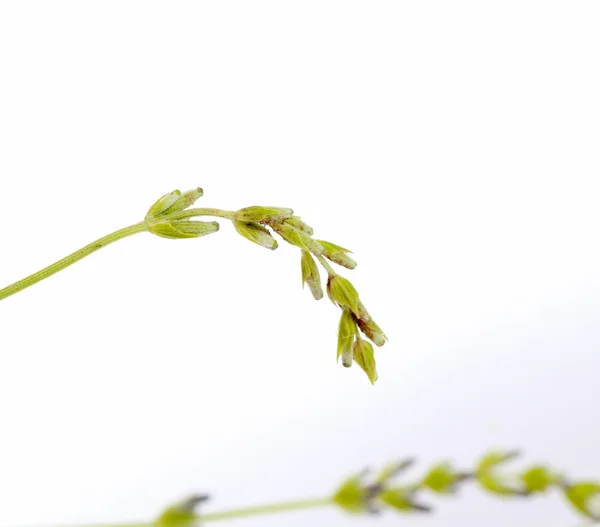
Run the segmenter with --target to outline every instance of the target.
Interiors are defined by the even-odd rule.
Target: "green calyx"
[[[323,299],[323,291],[321,283],[319,269],[312,255],[307,250],[301,250],[301,262],[302,284],[308,284],[310,290],[313,296],[317,300]]]
[[[239,234],[248,240],[263,247],[274,251],[278,246],[278,244],[269,231],[263,225],[248,221],[232,220],[234,227]]]
[[[219,231],[219,225],[216,221],[210,222],[186,221],[174,221],[172,222],[160,222],[149,225],[148,229],[151,233],[161,237],[174,239],[197,238]]]
[[[173,219],[174,215],[188,208],[196,202],[203,194],[202,188],[197,188],[184,192],[177,190],[164,195],[151,206],[146,215],[145,220],[148,226],[148,231],[160,237],[172,239],[198,238],[218,231],[220,225],[216,222],[203,222],[180,219]]]

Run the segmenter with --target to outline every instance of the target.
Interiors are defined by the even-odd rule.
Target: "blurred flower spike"
[[[231,519],[332,505],[351,515],[379,515],[387,511],[405,514],[420,514],[433,512],[433,508],[428,502],[433,494],[454,496],[463,485],[474,484],[502,498],[526,499],[534,495],[552,491],[560,491],[576,511],[592,521],[583,525],[597,525],[600,518],[600,484],[593,481],[571,482],[546,466],[538,464],[512,473],[504,472],[505,464],[517,457],[517,452],[513,450],[492,451],[482,457],[472,470],[460,471],[447,461],[435,464],[420,476],[412,471],[415,460],[411,458],[386,464],[378,471],[365,469],[343,480],[334,492],[321,498],[278,503],[270,505],[239,508],[227,511],[206,514],[198,510],[198,506],[208,499],[206,495],[193,495],[166,508],[152,525],[142,524],[137,527],[189,527],[219,520]],[[491,478],[496,482],[490,485]]]
[[[383,468],[378,474],[365,470],[345,480],[332,497],[333,502],[344,510],[353,514],[378,513],[388,508],[401,512],[429,512],[433,509],[428,504],[421,502],[420,497],[424,492],[440,494],[455,494],[465,482],[477,483],[482,489],[503,498],[523,499],[557,489],[577,511],[595,522],[600,521],[600,484],[593,481],[570,482],[563,476],[543,465],[535,465],[519,471],[509,472],[504,471],[504,465],[517,457],[518,452],[513,450],[507,451],[493,451],[483,456],[472,471],[458,471],[448,462],[439,463],[431,467],[422,477],[401,485],[395,482],[397,476],[411,466],[414,460],[410,459],[399,463],[391,463]]]

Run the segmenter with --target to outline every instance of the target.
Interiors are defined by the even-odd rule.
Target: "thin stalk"
[[[321,264],[326,270],[330,276],[336,275],[337,274],[322,255],[315,252],[312,252]]]
[[[237,213],[233,211],[230,211],[213,208],[192,208],[169,214],[168,217],[171,220],[179,220],[193,217],[204,216],[210,216],[223,218],[231,220],[237,219]]]
[[[114,232],[97,240],[64,258],[37,272],[0,290],[0,301],[62,270],[98,250],[121,239],[147,230],[147,223],[144,221]]]
[[[317,498],[255,506],[239,508],[206,514],[199,515],[188,523],[182,524],[181,527],[189,527],[209,522],[230,520],[250,517],[264,515],[311,509],[332,505],[332,498],[328,497],[326,498]],[[158,522],[140,522],[136,523],[102,524],[72,527],[156,527],[160,525]]]
[[[302,510],[327,506],[332,504],[332,498],[318,498],[272,504],[268,505],[241,508],[232,510],[201,515],[199,521],[204,522],[227,520],[239,518],[244,518],[252,516],[262,515]]]

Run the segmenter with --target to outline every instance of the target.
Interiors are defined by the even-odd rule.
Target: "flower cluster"
[[[300,249],[302,284],[307,285],[316,301],[324,297],[318,263],[327,271],[326,291],[331,301],[341,309],[338,337],[337,357],[345,367],[349,367],[355,362],[363,369],[373,384],[377,378],[376,365],[372,343],[381,347],[387,339],[383,332],[370,315],[351,282],[337,273],[329,262],[353,270],[357,264],[349,255],[348,249],[327,241],[313,238],[313,229],[308,225],[289,208],[256,206],[247,207],[236,211],[226,211],[218,209],[190,208],[203,193],[202,189],[198,188],[185,192],[176,190],[161,197],[149,210],[145,219],[148,231],[159,236],[173,239],[199,237],[218,231],[219,223],[194,221],[190,219],[199,216],[216,216],[230,220],[238,233],[246,239],[267,249],[273,250],[279,247],[273,233]]]
[[[301,252],[301,263],[302,285],[306,284],[316,300],[320,300],[323,296],[321,278],[317,262],[321,264],[328,274],[326,288],[329,299],[342,310],[341,317],[339,322],[337,356],[345,367],[350,367],[354,361],[363,369],[373,384],[377,379],[376,365],[372,343],[361,337],[361,333],[379,347],[388,339],[370,315],[351,282],[334,271],[328,261],[349,269],[355,269],[356,263],[348,254],[349,250],[330,242],[312,238],[314,230],[290,209],[259,207],[251,207],[236,212],[244,219],[241,228],[239,220],[234,220],[237,231],[251,241],[270,249],[274,249],[278,246],[266,228],[270,228],[287,242],[299,248]]]
[[[149,232],[162,237],[174,239],[189,238],[195,238],[219,231],[219,225],[216,221],[210,222],[206,222],[192,221],[188,219],[178,219],[172,218],[173,215],[186,209],[195,203],[203,194],[203,190],[200,187],[189,191],[183,192],[176,190],[163,196],[153,204],[148,211],[145,218]]]

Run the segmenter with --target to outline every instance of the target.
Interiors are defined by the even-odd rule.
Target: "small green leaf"
[[[597,519],[591,507],[593,500],[599,496],[600,496],[600,485],[594,482],[582,482],[577,484],[567,487],[565,491],[565,496],[577,510],[591,518]]]
[[[277,242],[273,237],[269,231],[263,226],[253,222],[233,220],[232,222],[237,232],[242,236],[250,241],[268,249],[275,250],[278,246]]]
[[[345,367],[349,367],[352,365],[353,355],[353,349],[354,339],[356,335],[356,326],[351,313],[343,309],[339,324],[338,335],[337,360],[342,359],[342,363]]]

